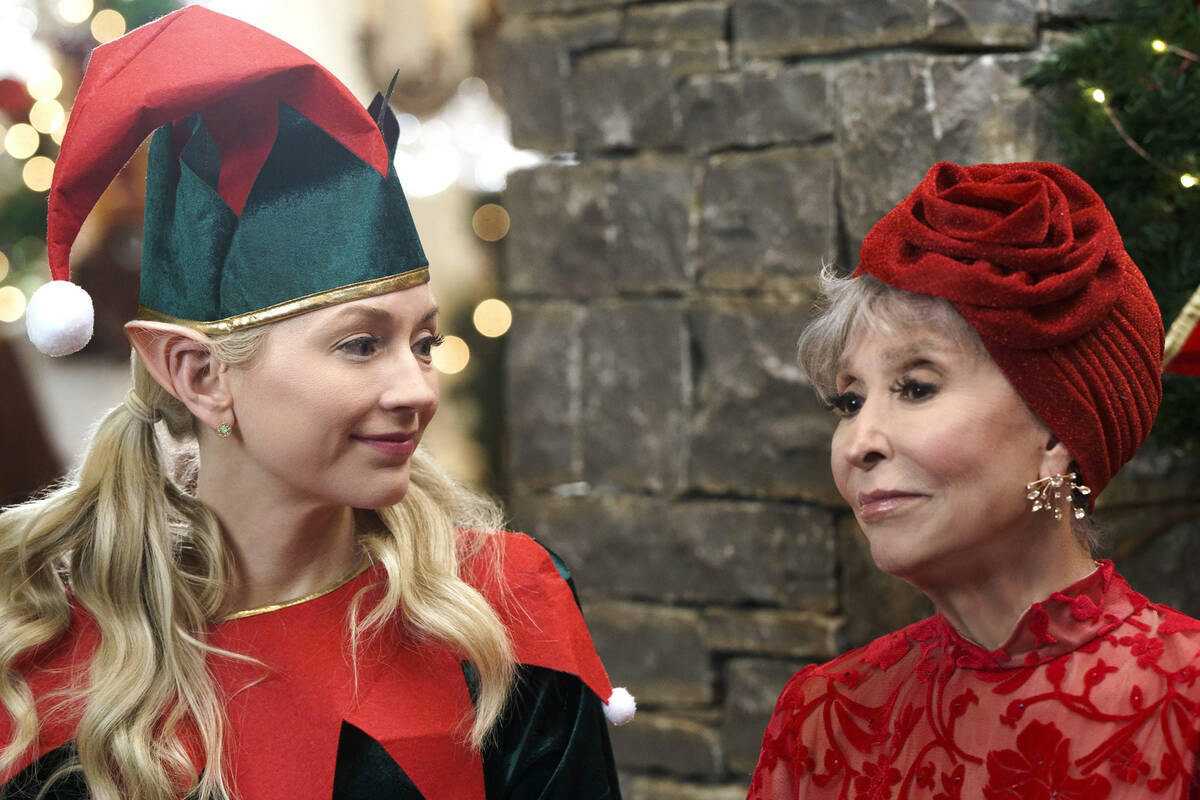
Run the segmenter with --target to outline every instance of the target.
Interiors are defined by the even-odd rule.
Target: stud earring
[[[1088,486],[1074,482],[1078,476],[1074,472],[1058,474],[1028,483],[1026,487],[1026,498],[1033,501],[1032,511],[1036,513],[1041,510],[1052,511],[1056,520],[1063,519],[1061,506],[1064,492],[1078,492],[1083,495],[1088,495],[1092,492]],[[1083,508],[1074,507],[1073,514],[1077,520],[1086,515]]]
[[[217,435],[221,438],[229,438],[232,432],[232,425],[227,422],[222,422],[217,426],[216,431]]]

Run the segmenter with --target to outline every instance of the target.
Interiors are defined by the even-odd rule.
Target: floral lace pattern
[[[1200,623],[1138,594],[1104,561],[1093,574],[1028,609],[1003,647],[989,651],[963,638],[943,617],[934,616],[826,663],[802,669],[785,687],[767,729],[749,800],[1051,800],[1199,799],[1195,755],[1200,744]]]

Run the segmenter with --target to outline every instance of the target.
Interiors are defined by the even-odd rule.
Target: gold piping
[[[144,306],[139,307],[137,319],[141,320],[170,323],[187,327],[205,334],[222,334],[275,322],[328,306],[418,286],[429,281],[429,272],[427,266],[419,269],[381,278],[348,285],[308,295],[261,309],[213,321],[195,321],[174,317]]]
[[[1200,287],[1198,287],[1170,327],[1165,339],[1163,364],[1164,368],[1169,364],[1182,349],[1185,343],[1200,322]]]
[[[336,591],[364,573],[373,564],[369,561],[355,568],[350,574],[340,579],[332,585],[318,591],[293,599],[269,605],[234,612],[220,618],[217,622],[225,622],[264,614],[305,603]]]

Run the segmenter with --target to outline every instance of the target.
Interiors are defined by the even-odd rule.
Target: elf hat
[[[81,349],[91,337],[92,303],[81,288],[69,282],[69,251],[87,214],[136,148],[157,127],[149,155],[139,318],[183,324],[205,333],[223,333],[272,322],[332,304],[411,287],[428,281],[428,265],[392,162],[399,128],[381,96],[366,110],[339,80],[302,52],[252,26],[195,5],[167,15],[93,51],[62,145],[49,195],[47,250],[53,280],[34,293],[26,314],[30,338],[45,354],[64,355]]]

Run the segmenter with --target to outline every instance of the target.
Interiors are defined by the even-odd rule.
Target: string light
[[[86,20],[91,16],[94,9],[94,4],[93,0],[59,0],[58,7],[59,16],[66,22],[72,24],[77,24]]]
[[[1192,188],[1196,186],[1198,181],[1196,177],[1189,173],[1185,173],[1179,178],[1181,185],[1185,188]]]
[[[126,32],[127,26],[125,18],[117,11],[113,9],[105,9],[98,12],[92,20],[90,27],[92,35],[99,43],[103,44],[120,37]]]
[[[28,158],[37,152],[40,142],[40,137],[36,129],[26,123],[18,123],[10,128],[4,137],[4,149],[13,157],[20,160]]]
[[[464,340],[456,336],[446,336],[443,343],[433,351],[433,364],[442,374],[456,374],[465,369],[470,359],[470,348]]]
[[[27,187],[34,192],[43,192],[49,189],[52,182],[54,170],[54,163],[50,158],[43,156],[36,156],[28,161],[23,168],[22,177]]]
[[[1154,51],[1158,53],[1163,53],[1167,51],[1168,47],[1165,41],[1160,39],[1156,39],[1152,41],[1151,46]]]
[[[1090,93],[1091,98],[1098,104],[1104,104],[1106,101],[1106,94],[1101,88],[1093,88]]]
[[[506,236],[510,227],[510,217],[508,213],[501,205],[489,203],[478,208],[472,218],[472,227],[477,236],[484,241],[493,242],[498,241]]]
[[[50,134],[62,127],[65,120],[65,112],[62,106],[57,100],[50,99],[36,101],[29,112],[29,123],[40,133]]]
[[[62,124],[50,133],[52,141],[56,144],[61,145],[67,126],[70,116],[69,112],[64,114]]]
[[[22,291],[14,286],[2,286],[0,290],[0,322],[16,322],[24,315],[26,307],[26,298]]]
[[[507,332],[511,326],[512,320],[512,313],[510,307],[501,300],[493,298],[485,300],[478,304],[473,313],[473,322],[476,328],[482,335],[492,338],[501,336]]]
[[[26,86],[28,92],[36,100],[52,100],[57,98],[62,89],[63,81],[59,72],[52,67],[48,67],[27,81]]]

